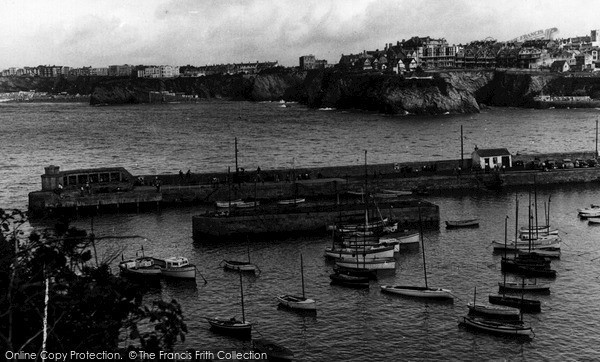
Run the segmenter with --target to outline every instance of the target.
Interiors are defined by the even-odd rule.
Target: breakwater
[[[539,184],[556,184],[598,182],[600,178],[600,167],[561,169],[546,172],[539,169],[531,169],[534,160],[591,159],[595,152],[580,152],[528,155],[515,155],[513,161],[514,167],[500,172],[471,171],[471,160],[448,160],[432,162],[419,162],[367,165],[312,168],[265,170],[258,172],[231,173],[213,173],[182,175],[148,175],[136,176],[131,182],[131,187],[121,187],[117,191],[97,183],[84,192],[77,186],[67,186],[59,192],[55,190],[34,191],[29,194],[29,210],[32,215],[43,215],[49,212],[80,211],[90,210],[103,212],[156,210],[165,207],[186,204],[199,204],[212,205],[216,200],[243,199],[260,200],[268,204],[277,200],[301,197],[318,200],[334,200],[341,195],[351,192],[361,192],[366,186],[372,194],[383,190],[412,191],[417,195],[400,196],[406,198],[419,196],[423,194],[457,190],[487,190],[499,180],[501,186],[523,186],[533,184],[534,180]],[[155,186],[156,179],[160,181],[160,188]],[[458,173],[457,168],[462,162],[463,166]],[[519,160],[523,166],[517,166]]]

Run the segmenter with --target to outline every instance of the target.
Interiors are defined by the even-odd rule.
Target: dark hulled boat
[[[518,308],[524,313],[537,313],[541,312],[541,303],[539,300],[527,299],[520,297],[515,297],[499,295],[489,295],[489,303],[499,305],[501,305]]]

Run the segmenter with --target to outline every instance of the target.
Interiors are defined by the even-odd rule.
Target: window
[[[88,175],[86,174],[84,175],[78,175],[78,184],[84,184],[88,182]]]
[[[89,177],[89,182],[98,183],[99,179],[99,178],[98,174],[90,174]]]
[[[66,184],[71,185],[76,185],[77,183],[77,176],[75,175],[69,175],[68,178],[68,183]]]
[[[99,176],[99,182],[109,182],[109,173],[101,173]]]
[[[118,172],[111,172],[110,175],[110,181],[112,182],[116,182],[120,181],[120,173]]]

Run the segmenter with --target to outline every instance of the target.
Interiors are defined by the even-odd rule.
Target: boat
[[[547,283],[536,283],[538,282],[530,283],[526,283],[523,281],[522,283],[516,282],[507,282],[498,282],[499,289],[499,293],[512,292],[518,292],[522,293],[526,292],[531,293],[550,294],[550,285]]]
[[[469,315],[483,317],[488,319],[509,320],[515,320],[515,321],[520,319],[520,309],[512,307],[489,304],[490,303],[478,303],[468,302]]]
[[[257,265],[251,263],[250,258],[249,246],[247,249],[248,261],[241,261],[231,260],[225,259],[221,261],[219,265],[224,267],[224,269],[229,270],[244,272],[251,272],[255,273],[260,270]]]
[[[479,220],[477,219],[470,219],[466,220],[457,220],[445,221],[446,227],[446,228],[450,229],[455,228],[465,228],[478,227],[479,225]]]
[[[368,270],[395,270],[396,266],[396,260],[393,258],[383,258],[371,260],[364,260],[360,262],[357,261],[356,258],[345,258],[336,261],[336,265],[345,268],[349,269]]]
[[[256,266],[256,265],[249,262],[230,260],[221,260],[223,261],[219,264],[222,265],[225,269],[244,272],[255,272],[260,269]]]
[[[253,208],[260,205],[260,201],[248,201],[250,202],[245,202],[239,203],[234,206],[237,208]]]
[[[252,339],[252,347],[255,352],[262,353],[266,354],[268,361],[278,361],[282,362],[287,361],[292,361],[294,358],[294,352],[286,347],[267,339],[261,338],[259,339]]]
[[[600,224],[600,217],[589,217],[588,219],[587,217],[588,223],[588,224],[592,225],[592,224],[596,225]]]
[[[411,297],[415,297],[433,299],[452,300],[454,297],[449,289],[425,287],[419,286],[398,286],[384,285],[380,287],[382,292],[401,295]]]
[[[303,270],[303,259],[301,254],[301,269],[302,291],[302,296],[289,295],[289,294],[277,296],[276,298],[278,301],[280,306],[283,306],[292,309],[296,309],[306,311],[316,311],[316,303],[314,299],[306,298],[305,293],[304,279]]]
[[[600,211],[600,205],[595,204],[591,204],[590,207],[577,209],[578,214],[581,215],[581,214],[594,213],[598,211]]]
[[[531,339],[534,335],[533,330],[530,326],[526,326],[521,323],[510,323],[486,319],[467,316],[463,316],[459,321],[459,325],[490,333]]]
[[[513,240],[509,243],[502,243],[495,241],[492,242],[493,249],[501,251],[505,249],[509,251],[517,249],[522,250],[533,249],[531,250],[552,247],[560,247],[561,241],[563,241],[559,238],[542,238],[540,239],[524,241],[517,241],[516,244]]]
[[[146,257],[145,256],[132,259],[122,260],[119,265],[120,274],[125,276],[150,278],[151,277],[160,277],[161,273],[161,268],[155,264],[155,259],[151,257]]]
[[[246,339],[251,339],[252,323],[245,320],[244,300],[243,291],[242,272],[239,273],[240,281],[240,289],[241,301],[242,317],[241,321],[235,318],[222,318],[218,317],[210,318],[206,318],[212,330],[219,333],[241,338]]]
[[[359,248],[339,248],[327,247],[325,251],[325,256],[329,258],[337,259],[348,258],[361,258],[367,260],[377,259],[382,258],[387,258],[394,257],[394,246],[377,245],[375,246],[371,246],[362,250]]]
[[[520,234],[519,239],[525,241],[531,240],[546,239],[559,239],[558,230],[554,229],[547,232],[537,232],[522,233]]]
[[[489,295],[488,299],[491,304],[501,305],[513,307],[518,308],[524,313],[537,313],[541,312],[541,302],[538,300],[530,299],[526,299],[522,297],[514,297],[502,295]]]
[[[560,258],[561,254],[561,250],[560,247],[542,247],[538,248],[535,248],[530,251],[521,249],[517,249],[517,255],[535,255],[548,258]]]
[[[369,288],[370,285],[369,282],[370,279],[369,276],[362,276],[340,273],[342,272],[335,272],[329,276],[331,280],[331,284],[335,285],[339,285],[356,288]]]
[[[179,278],[192,279],[196,279],[196,273],[197,269],[195,265],[189,263],[188,259],[184,257],[170,257],[165,259],[154,259],[154,263],[160,267],[161,275],[165,277]]]
[[[419,219],[420,229],[419,236],[420,234],[423,263],[423,267],[425,286],[408,286],[402,285],[398,286],[384,285],[380,287],[382,292],[397,294],[405,296],[423,298],[431,299],[452,300],[454,297],[450,289],[434,288],[428,286],[425,254],[425,250],[423,241],[423,237],[421,217],[420,208],[419,210]]]
[[[467,306],[469,311],[468,314],[472,316],[477,316],[484,317],[489,319],[512,320],[517,321],[521,319],[521,313],[519,309],[512,307],[495,305],[487,303],[476,303],[476,287],[474,290],[474,297],[473,302],[468,302]]]
[[[215,204],[217,208],[223,208],[236,207],[239,205],[244,203],[244,201],[240,199],[235,199],[237,200],[225,201],[216,201]]]
[[[281,200],[277,201],[277,204],[282,205],[295,205],[301,203],[303,203],[307,200],[304,198],[295,198],[293,199],[289,199]]]

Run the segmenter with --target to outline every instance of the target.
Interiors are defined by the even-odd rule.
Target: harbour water
[[[523,317],[536,331],[532,342],[517,342],[510,339],[469,332],[458,327],[458,318],[467,312],[466,306],[477,286],[479,302],[487,299],[489,293],[497,293],[497,282],[501,281],[500,256],[492,254],[491,241],[504,239],[504,216],[509,215],[509,236],[514,232],[514,193],[520,194],[521,215],[526,215],[527,189],[430,197],[426,199],[440,206],[440,220],[480,217],[478,229],[436,230],[425,233],[429,285],[450,288],[457,297],[454,304],[439,304],[381,294],[379,284],[424,284],[420,249],[400,254],[396,273],[372,283],[368,292],[328,285],[332,264],[323,258],[323,249],[331,243],[327,237],[244,243],[192,241],[191,217],[203,208],[189,207],[153,213],[98,215],[93,218],[95,235],[142,235],[145,239],[118,240],[102,239],[98,245],[100,258],[116,255],[134,256],[142,244],[146,254],[164,257],[182,255],[198,266],[207,283],[200,278],[194,283],[166,281],[148,293],[147,300],[176,298],[182,305],[189,329],[186,341],[179,349],[243,351],[251,344],[211,333],[204,316],[241,317],[238,275],[219,268],[220,260],[251,258],[263,271],[257,276],[243,276],[246,318],[256,323],[253,335],[275,339],[294,351],[299,361],[468,360],[598,360],[597,327],[600,322],[600,229],[578,219],[575,209],[599,202],[600,183],[538,188],[539,217],[550,196],[550,223],[559,229],[564,242],[561,260],[551,262],[559,275],[551,283],[551,295],[538,297],[542,302],[542,313]],[[365,148],[371,163],[460,158],[460,125],[464,126],[466,154],[476,145],[482,148],[505,147],[514,153],[585,151],[594,150],[596,110],[548,110],[488,109],[479,114],[420,117],[391,117],[374,114],[311,110],[296,104],[256,103],[207,102],[198,104],[140,105],[117,107],[91,107],[80,104],[0,104],[0,149],[4,157],[0,164],[0,208],[26,208],[28,192],[39,189],[43,167],[53,163],[64,169],[112,166],[123,166],[135,174],[156,173],[218,171],[234,165],[233,137],[238,137],[240,166],[248,170],[300,166],[362,164]],[[304,258],[304,275],[307,295],[317,300],[317,317],[277,309],[275,295],[301,292],[300,253]],[[85,216],[74,221],[74,225],[89,230],[93,219]]]

